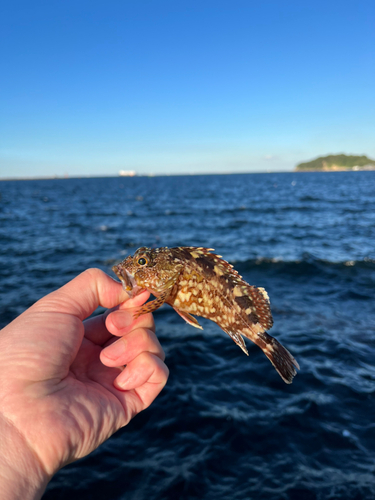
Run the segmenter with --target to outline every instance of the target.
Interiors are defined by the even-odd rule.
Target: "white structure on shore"
[[[136,172],[133,170],[128,170],[130,171],[124,170],[120,170],[119,172],[119,176],[123,176],[132,177],[136,175]]]

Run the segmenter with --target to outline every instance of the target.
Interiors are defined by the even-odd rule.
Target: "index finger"
[[[89,340],[98,345],[103,345],[111,339],[116,332],[111,329],[107,329],[107,317],[117,313],[126,318],[129,325],[129,328],[134,326],[132,324],[136,322],[133,318],[134,310],[129,308],[141,305],[149,298],[149,292],[144,292],[134,298],[130,298],[127,302],[108,310],[102,314],[88,319],[83,322],[85,329],[85,337]]]

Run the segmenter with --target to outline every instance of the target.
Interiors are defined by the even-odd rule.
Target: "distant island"
[[[353,156],[342,154],[330,155],[312,160],[308,162],[301,163],[296,166],[295,171],[347,171],[370,170],[375,170],[375,160],[373,160],[364,155],[362,156]]]

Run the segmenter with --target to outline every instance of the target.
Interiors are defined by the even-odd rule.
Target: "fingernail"
[[[102,351],[105,356],[113,360],[115,360],[118,358],[125,352],[126,348],[126,341],[122,338],[121,338],[115,342],[107,347]]]
[[[116,328],[121,329],[126,327],[132,324],[133,320],[134,322],[133,314],[125,311],[116,311],[111,314],[111,319],[113,323]]]

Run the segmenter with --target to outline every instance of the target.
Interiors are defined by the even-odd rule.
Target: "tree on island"
[[[336,170],[347,170],[360,169],[366,167],[369,169],[375,169],[375,160],[373,160],[364,155],[360,156],[347,155],[343,154],[339,154],[337,155],[329,155],[324,157],[320,157],[311,161],[298,164],[295,170],[300,171],[304,171],[319,170],[323,171]]]

